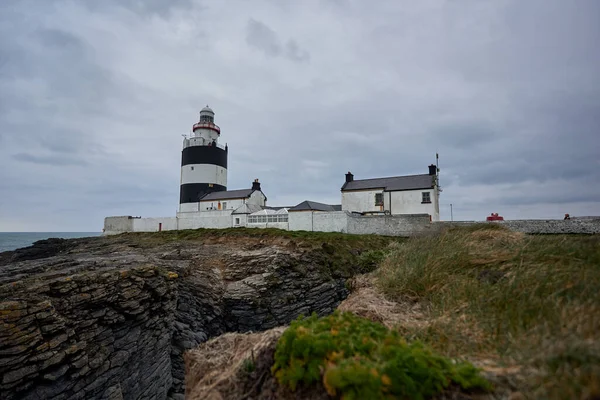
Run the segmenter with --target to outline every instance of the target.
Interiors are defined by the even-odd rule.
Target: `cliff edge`
[[[365,251],[383,248],[391,239],[383,237],[295,233],[231,229],[216,231],[206,230],[122,235],[107,237],[64,240],[54,239],[38,242],[30,247],[0,254],[0,396],[4,399],[139,399],[183,398],[184,386],[183,352],[225,332],[246,332],[263,330],[286,324],[301,314],[330,314],[348,294],[345,283],[347,278],[372,267]]]

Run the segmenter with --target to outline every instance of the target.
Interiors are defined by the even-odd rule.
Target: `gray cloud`
[[[87,164],[84,160],[70,158],[68,157],[60,157],[52,155],[50,156],[35,155],[26,153],[19,153],[12,156],[15,160],[37,164],[59,166],[65,166],[74,165],[83,166]]]
[[[596,20],[600,6],[595,0],[572,3],[555,0],[484,2],[420,2],[383,0],[366,7],[355,1],[337,0],[233,2],[234,6],[196,0],[172,1],[46,1],[0,1],[0,230],[100,230],[105,215],[174,216],[178,201],[181,134],[188,133],[202,106],[210,104],[222,129],[222,141],[230,144],[229,188],[247,188],[255,177],[260,179],[271,204],[293,205],[305,199],[338,203],[345,172],[350,170],[359,178],[425,173],[439,151],[442,183],[442,216],[449,219],[449,204],[453,203],[455,219],[480,219],[494,211],[508,218],[538,218],[600,214],[600,141],[597,134],[600,127],[600,54],[595,50],[600,28]]]
[[[284,56],[292,61],[302,63],[310,60],[310,54],[305,50],[300,48],[295,39],[290,39],[284,44],[281,42],[275,31],[274,31],[262,22],[250,18],[248,22],[246,30],[246,43],[250,46],[262,51],[268,56],[273,57]]]

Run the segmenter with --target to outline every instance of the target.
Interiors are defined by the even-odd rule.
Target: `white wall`
[[[292,211],[288,213],[288,218],[289,230],[294,231],[304,230],[305,231],[313,231],[313,211]]]
[[[348,214],[344,211],[339,211],[335,212],[315,212],[313,215],[313,227],[314,231],[331,232],[347,232],[347,220]]]
[[[123,232],[129,232],[133,231],[133,220],[131,216],[116,216],[112,217],[106,217],[104,220],[104,226],[103,231],[105,235],[122,233]]]
[[[183,212],[181,213],[188,212],[197,212],[199,209],[199,202],[196,202],[192,203],[181,203],[179,208],[179,212]]]
[[[213,228],[221,229],[219,228],[227,228],[232,227],[232,218],[231,211],[215,211],[211,212],[197,213],[187,217],[185,216],[179,218],[179,230],[186,229]]]
[[[437,189],[426,189],[424,190],[396,191],[392,192],[385,192],[384,197],[385,204],[386,209],[390,209],[390,195],[391,197],[391,215],[412,214],[421,214],[423,213],[431,215],[433,221],[439,221],[439,209],[437,193]],[[430,194],[431,203],[422,203],[422,192],[429,192]]]
[[[210,183],[225,186],[227,186],[227,169],[217,165],[207,164],[189,164],[181,167],[181,184],[194,183]]]
[[[384,211],[383,207],[379,206],[375,206],[375,193],[383,193],[383,189],[378,189],[376,190],[352,191],[342,192],[342,211],[356,212],[375,211]]]
[[[219,134],[213,130],[204,128],[200,128],[198,129],[197,129],[193,132],[194,136],[203,138],[205,139],[207,143],[211,142],[214,140],[218,140]]]
[[[288,213],[288,218],[289,230],[319,231],[326,232],[347,232],[347,213],[343,211],[328,212],[314,211],[293,211]]]
[[[177,217],[166,217],[162,218],[133,218],[133,232],[159,232],[159,224],[162,224],[161,230],[177,230]]]
[[[247,214],[232,214],[232,226],[235,227],[245,227],[247,224]],[[236,224],[235,222],[237,217],[238,219],[239,217],[239,224]]]
[[[263,207],[266,205],[266,198],[264,194],[260,191],[254,191],[250,196],[250,198],[246,200],[246,203],[251,204],[255,204],[260,206]]]

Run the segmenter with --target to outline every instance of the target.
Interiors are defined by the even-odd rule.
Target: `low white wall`
[[[105,235],[116,234],[133,231],[133,220],[131,216],[115,216],[111,217],[106,217],[104,220],[104,227],[103,232]]]
[[[288,213],[288,222],[290,231],[313,231],[313,211],[294,211]]]
[[[315,212],[313,216],[313,231],[330,232],[347,232],[348,218],[348,214],[344,211],[338,211],[334,212]]]
[[[166,217],[162,218],[133,218],[133,232],[158,232],[160,224],[162,224],[161,229],[162,231],[171,230],[176,230],[178,229],[176,217]]]
[[[179,230],[188,229],[211,228],[221,229],[224,228],[228,228],[232,227],[232,218],[230,210],[229,212],[222,212],[222,215],[199,216],[195,216],[190,218],[179,218]],[[216,214],[211,212],[210,214]]]

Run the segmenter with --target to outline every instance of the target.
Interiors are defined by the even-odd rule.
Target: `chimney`
[[[429,170],[429,175],[436,175],[437,171],[437,169],[436,165],[432,164],[428,166]]]
[[[260,191],[261,190],[261,186],[260,183],[258,179],[255,179],[252,184],[252,190],[256,190]]]
[[[352,173],[350,171],[345,175],[346,177],[346,183],[352,182],[354,177]]]

